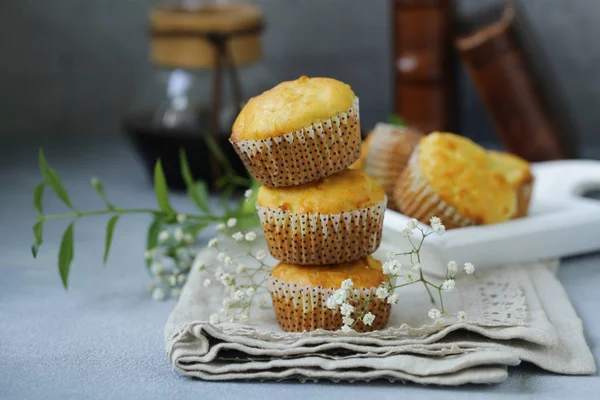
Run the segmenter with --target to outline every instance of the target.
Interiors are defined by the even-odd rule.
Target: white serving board
[[[441,275],[445,274],[445,266],[450,259],[462,263],[469,261],[479,267],[487,267],[511,263],[566,256],[600,250],[600,201],[580,196],[592,189],[600,189],[600,161],[582,160],[562,160],[532,164],[532,168],[535,179],[533,192],[528,216],[497,224],[466,227],[449,230],[442,236],[433,235],[428,237],[422,249],[422,262],[433,273]],[[386,210],[384,226],[388,229],[401,233],[410,217],[391,210]],[[400,248],[406,251],[406,245],[399,234]]]

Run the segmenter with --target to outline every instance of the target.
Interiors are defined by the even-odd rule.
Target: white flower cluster
[[[326,307],[333,310],[339,307],[342,318],[343,327],[340,329],[344,332],[350,332],[354,331],[353,327],[358,321],[362,321],[366,326],[371,326],[374,321],[376,316],[370,312],[358,311],[350,302],[358,302],[359,296],[354,293],[354,282],[350,279],[346,279],[341,283],[341,288],[335,291],[326,301]]]
[[[263,262],[268,254],[263,250],[252,251],[252,244],[258,236],[254,231],[243,232],[238,231],[228,235],[229,229],[235,228],[237,224],[236,218],[231,218],[224,224],[217,225],[216,230],[221,233],[222,237],[210,239],[207,247],[217,249],[216,260],[223,264],[215,270],[213,279],[207,277],[202,284],[207,287],[213,284],[219,284],[224,290],[225,296],[222,300],[222,307],[218,312],[211,315],[209,322],[213,324],[229,321],[238,321],[245,322],[249,320],[252,303],[262,283],[255,280],[258,271],[267,267]],[[226,248],[230,244],[237,245],[237,248]]]
[[[190,232],[186,232],[184,226],[177,226],[172,229],[166,229],[161,231],[158,235],[158,247],[145,251],[145,258],[149,265],[149,270],[153,277],[153,281],[150,287],[152,298],[156,300],[165,300],[169,298],[177,298],[180,296],[182,287],[186,283],[189,272],[191,268],[201,269],[205,267],[194,260],[198,250],[193,244],[195,243],[195,237]],[[185,224],[187,217],[185,214],[177,214],[176,219],[179,224]]]

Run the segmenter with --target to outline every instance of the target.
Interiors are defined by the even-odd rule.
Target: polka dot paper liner
[[[367,155],[365,161],[365,171],[379,182],[385,190],[388,197],[388,208],[397,209],[393,197],[394,189],[398,178],[406,167],[410,157],[414,149],[423,135],[416,131],[407,128],[403,128],[388,124],[380,123],[375,126],[370,136],[370,143]]]
[[[463,216],[458,210],[442,200],[432,187],[429,184],[421,173],[418,161],[418,152],[416,148],[409,161],[408,165],[399,178],[394,193],[394,198],[399,210],[405,215],[409,217],[414,218],[428,225],[430,218],[434,216],[438,217],[447,229],[475,225],[476,221]]]
[[[530,181],[526,182],[517,186],[516,190],[517,196],[517,212],[515,218],[523,217],[527,215],[532,192],[533,188],[533,184],[534,178],[532,177]]]
[[[354,261],[373,253],[380,245],[383,226],[383,219],[387,201],[385,197],[382,201],[374,205],[353,211],[333,214],[305,213],[299,213],[257,206],[258,214],[263,228],[270,253],[275,259],[291,264],[312,265],[335,264]]]
[[[313,287],[287,283],[268,274],[267,281],[267,286],[271,296],[276,317],[281,329],[288,332],[294,332],[313,331],[318,329],[329,330],[339,330],[342,326],[342,316],[339,309],[331,310],[326,307],[326,300],[339,288],[324,288],[320,286]],[[391,305],[385,300],[377,299],[375,294],[377,287],[373,287],[366,289],[353,289],[354,294],[359,294],[361,303],[349,301],[355,307],[365,304],[365,300],[373,298],[367,310],[375,315],[375,319],[370,327],[359,321],[353,328],[358,332],[368,332],[383,329],[389,320]]]
[[[280,187],[293,186],[317,180],[336,173],[348,167],[360,157],[361,147],[361,138],[358,97],[352,107],[347,110],[329,119],[311,125],[299,130],[268,139],[254,140],[230,141],[246,167],[261,185],[272,187]]]

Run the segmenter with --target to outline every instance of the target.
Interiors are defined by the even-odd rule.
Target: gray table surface
[[[59,221],[48,225],[45,231],[45,242],[36,261],[30,256],[31,226],[35,219],[31,201],[33,187],[38,181],[36,144],[6,143],[0,149],[0,399],[96,398],[100,399],[207,398],[278,398],[295,399],[318,397],[326,399],[368,398],[457,398],[466,394],[471,398],[486,398],[520,394],[547,399],[560,399],[570,395],[579,398],[600,398],[600,378],[559,376],[528,365],[511,368],[509,380],[499,385],[443,388],[377,382],[346,384],[285,382],[281,383],[235,382],[214,383],[184,378],[175,374],[166,359],[163,340],[163,327],[174,305],[174,301],[156,302],[151,300],[146,289],[149,280],[142,261],[145,229],[149,220],[146,216],[129,217],[118,222],[112,254],[106,267],[101,265],[105,218],[99,217],[79,220],[75,228],[76,251],[68,293],[61,288],[56,266],[58,242],[67,222]],[[112,199],[120,206],[152,206],[154,201],[150,185],[138,159],[122,140],[107,142],[72,138],[67,144],[45,143],[48,159],[60,173],[76,204],[82,208],[101,207],[100,202],[89,186],[89,176],[96,175],[102,178]],[[588,341],[596,357],[600,357],[600,321],[598,315],[600,274],[600,253],[565,259],[559,271],[559,276],[584,324]],[[51,212],[63,210],[59,203],[48,198],[46,209]],[[183,209],[189,207],[183,197],[175,196],[174,205]]]

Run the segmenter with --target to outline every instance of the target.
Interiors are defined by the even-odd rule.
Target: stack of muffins
[[[354,281],[354,293],[364,299],[373,299],[369,304],[369,311],[376,315],[375,321],[368,326],[359,321],[353,328],[362,332],[382,328],[387,322],[391,305],[375,296],[376,289],[385,279],[380,262],[370,256],[380,245],[386,201],[385,190],[362,169],[347,169],[360,158],[361,141],[358,99],[348,85],[333,79],[301,77],[297,80],[283,83],[249,101],[239,114],[234,124],[230,141],[248,169],[262,186],[258,191],[257,208],[271,256],[280,261],[268,277],[268,284],[279,325],[286,331],[338,330],[343,325],[341,312],[326,307],[326,301],[346,278]]]

